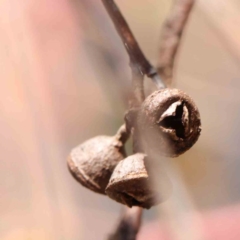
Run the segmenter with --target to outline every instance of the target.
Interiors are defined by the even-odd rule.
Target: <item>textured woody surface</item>
[[[138,115],[137,124],[137,129],[140,133],[139,134],[141,142],[145,151],[148,152],[153,150],[163,156],[175,157],[183,153],[193,146],[199,137],[201,130],[201,123],[198,109],[192,99],[187,94],[180,90],[176,89],[164,89],[156,91],[146,98]]]
[[[96,192],[100,193],[105,194],[105,189],[108,183],[114,169],[118,162],[124,158],[125,154],[123,143],[119,138],[122,136],[118,135],[113,137],[107,136],[98,136],[94,138],[88,140],[72,150],[68,159],[68,166],[70,171],[74,178],[84,186]]]
[[[148,160],[146,154],[137,153],[130,156],[121,161],[115,168],[108,185],[106,189],[106,192],[109,197],[117,201],[130,207],[134,206],[138,206],[149,209],[151,207],[163,201],[168,197],[163,194],[157,192],[153,186],[151,177],[151,173],[149,176],[149,171],[147,165]]]

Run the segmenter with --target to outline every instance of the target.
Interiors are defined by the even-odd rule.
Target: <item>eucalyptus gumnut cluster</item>
[[[157,192],[152,183],[152,175],[149,166],[152,160],[150,156],[153,151],[156,155],[168,157],[176,157],[188,150],[196,143],[201,131],[201,124],[199,112],[193,100],[185,93],[177,89],[172,89],[167,88],[156,91],[147,97],[140,107],[129,112],[125,117],[125,123],[114,136],[98,136],[88,140],[78,146],[72,150],[68,158],[68,167],[73,177],[82,185],[95,192],[108,195],[112,199],[129,207],[136,206],[149,209],[151,207],[164,201],[170,195]],[[133,141],[134,154],[127,157],[124,146],[131,132]]]

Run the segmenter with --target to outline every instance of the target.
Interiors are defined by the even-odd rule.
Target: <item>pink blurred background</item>
[[[0,94],[0,157],[0,240],[25,240],[29,239],[60,240],[103,240],[112,231],[118,220],[121,206],[106,197],[93,193],[77,184],[67,171],[66,158],[71,148],[89,138],[99,134],[113,135],[122,121],[126,109],[130,83],[130,71],[128,67],[128,57],[100,1],[92,0],[21,0],[5,0],[0,3],[0,77],[1,81]],[[179,158],[171,160],[178,173],[179,185],[175,184],[172,199],[176,200],[175,208],[163,215],[155,208],[144,213],[144,224],[138,239],[175,239],[240,240],[240,151],[239,147],[240,93],[240,4],[238,0],[198,0],[188,23],[177,60],[175,86],[189,93],[195,100],[199,107],[202,119],[203,131],[199,141],[191,150]],[[117,2],[123,12],[146,55],[153,63],[157,62],[157,54],[161,25],[171,7],[171,1],[165,0],[122,0]],[[184,221],[177,215],[179,209],[191,215],[191,222],[197,223],[196,231],[201,233],[201,238],[191,237],[187,230],[183,236],[180,229],[190,229],[189,220]],[[170,228],[166,215],[177,221]]]

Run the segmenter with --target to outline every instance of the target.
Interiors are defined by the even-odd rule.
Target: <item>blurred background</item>
[[[66,159],[71,149],[85,140],[99,134],[113,135],[122,122],[130,89],[130,70],[128,66],[128,57],[114,28],[100,1],[92,0],[2,0],[0,6],[0,77],[1,81],[0,90],[0,240],[104,240],[114,228],[119,218],[121,206],[104,196],[93,193],[79,185],[70,175],[66,166]],[[167,203],[144,212],[144,223],[138,239],[164,240],[175,239],[240,240],[240,150],[239,146],[240,96],[240,2],[236,0],[198,0],[191,14],[177,59],[174,87],[180,88],[193,97],[200,110],[203,128],[202,134],[196,145],[180,158],[169,160],[168,170],[173,183],[173,195]],[[116,1],[130,25],[145,54],[152,63],[157,62],[160,31],[162,23],[169,11],[172,1],[166,0],[123,0]]]

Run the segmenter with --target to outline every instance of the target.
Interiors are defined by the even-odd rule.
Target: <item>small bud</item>
[[[68,167],[73,177],[80,183],[84,186],[98,193],[105,194],[105,189],[108,183],[112,173],[114,169],[118,162],[124,159],[125,155],[124,144],[128,137],[125,127],[126,126],[122,126],[116,135],[112,137],[108,136],[98,136],[89,140],[88,140],[72,150],[68,159]]]
[[[156,91],[148,97],[145,100],[138,115],[137,125],[138,133],[141,137],[141,142],[146,150],[147,151],[152,150],[156,151],[161,155],[169,157],[175,157],[183,153],[192,147],[195,143],[200,135],[201,129],[201,124],[199,112],[193,100],[185,93],[177,89],[169,89],[167,88]]]
[[[151,178],[150,178],[147,170],[146,165],[147,158],[145,154],[137,153],[126,158],[118,163],[112,175],[106,190],[107,195],[111,198],[118,202],[126,205],[130,207],[134,206],[138,206],[149,209],[152,206],[164,201],[166,199],[166,195],[160,194],[155,190],[154,190]]]

